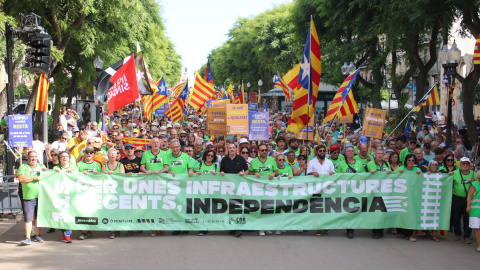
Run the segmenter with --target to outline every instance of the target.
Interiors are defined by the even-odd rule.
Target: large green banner
[[[99,174],[86,176],[80,173],[71,173],[48,171],[41,174],[38,218],[39,226],[79,230],[235,230],[302,230],[360,228],[367,229],[372,228],[449,229],[452,186],[452,176],[435,174],[395,173],[369,173],[322,175],[318,178],[311,176],[306,176],[270,181],[266,178],[259,179],[254,176],[222,175],[203,174],[195,176],[162,174],[152,175]]]

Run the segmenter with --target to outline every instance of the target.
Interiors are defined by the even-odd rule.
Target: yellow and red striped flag
[[[153,98],[152,95],[145,95],[147,96],[142,96],[142,100],[144,105],[144,114],[146,118],[150,121],[152,112],[153,111],[152,102]]]
[[[358,106],[355,100],[351,89],[360,69],[358,69],[348,76],[342,84],[335,95],[324,119],[323,124],[333,120],[337,117],[358,113]]]
[[[153,94],[152,107],[152,113],[154,112],[164,104],[168,101],[168,97],[166,85],[164,76],[162,74],[162,78],[158,81],[156,85],[157,85],[155,93]]]
[[[480,64],[480,34],[477,38],[475,45],[474,51],[473,64]]]
[[[236,98],[235,99],[234,104],[243,104],[245,103],[244,94],[244,90],[243,79],[242,82]]]
[[[204,107],[205,103],[209,100],[213,99],[215,92],[214,86],[212,83],[208,83],[203,79],[202,79],[198,73],[199,72],[196,72],[194,85],[190,94],[190,99],[188,103],[191,106],[197,111]]]
[[[123,141],[125,146],[127,143],[131,143],[134,147],[134,148],[138,147],[142,147],[145,151],[147,146],[150,143],[151,139],[136,138],[128,137],[123,137]]]
[[[233,92],[232,88],[232,84],[230,83],[226,91],[226,94],[228,94],[230,98],[232,103],[234,103]]]
[[[188,96],[188,81],[186,81],[184,85],[184,87],[182,91],[178,97],[171,105],[166,111],[165,114],[175,123],[176,123],[182,119],[183,113],[185,105],[185,101]]]
[[[283,90],[285,96],[285,100],[291,101],[291,96],[290,92],[291,90],[290,88],[284,81],[280,76],[278,72],[278,70],[274,78],[275,80],[275,87],[279,88]]]
[[[37,94],[36,101],[36,110],[38,111],[47,112],[48,110],[48,90],[49,86],[48,75],[46,74],[41,74],[40,76]]]
[[[185,86],[187,83],[187,81],[186,81],[182,83],[181,83],[174,87],[172,91],[170,92],[172,92],[172,96],[173,100],[177,99],[180,94],[185,87]]]
[[[298,82],[300,86],[299,90],[295,93],[295,97],[292,103],[292,112],[287,130],[293,132],[300,132],[302,128],[306,126],[309,119],[313,117],[315,107],[318,93],[318,88],[320,83],[321,71],[321,51],[318,37],[313,20],[312,18],[307,38],[298,76]]]
[[[425,105],[440,105],[438,90],[436,83],[424,96],[418,103],[413,112],[417,112]]]
[[[301,86],[298,82],[298,77],[300,69],[300,64],[302,63],[298,63],[295,67],[290,70],[283,76],[283,80],[285,81],[295,94],[299,90]]]

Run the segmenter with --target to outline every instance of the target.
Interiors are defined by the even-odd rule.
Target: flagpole
[[[307,110],[307,121],[306,128],[307,126],[307,131],[306,144],[308,148],[309,146],[309,136],[308,138],[309,132],[309,113],[311,98],[310,89],[311,91],[312,72],[312,63],[311,50],[312,52],[311,43],[311,32],[313,20],[313,15],[311,15],[311,22],[309,34],[310,36],[308,37],[310,41],[310,45],[309,43],[310,49],[310,68],[309,66],[310,71],[308,85],[308,91]]]
[[[385,138],[384,142],[388,140],[395,131],[408,117],[418,105],[418,103],[416,106],[412,108],[410,112],[402,119],[400,123],[398,123],[396,127],[395,127],[393,131],[391,131],[389,135]],[[438,83],[437,81],[432,88],[428,91],[427,92],[420,100],[424,99],[427,95],[431,94],[431,92],[430,90],[435,87]]]

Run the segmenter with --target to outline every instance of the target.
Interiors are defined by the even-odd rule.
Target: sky
[[[195,71],[201,68],[202,65],[207,62],[207,57],[211,51],[219,46],[226,41],[228,32],[238,18],[245,17],[254,16],[281,4],[292,2],[291,0],[187,0],[162,0],[160,3],[162,11],[162,17],[165,23],[167,35],[174,44],[177,53],[181,55],[182,66],[182,75],[186,67],[190,78],[192,78]]]

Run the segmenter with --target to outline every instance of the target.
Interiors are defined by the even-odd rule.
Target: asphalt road
[[[370,230],[356,230],[354,240],[346,239],[344,230],[331,230],[328,235],[315,236],[313,230],[305,233],[290,232],[280,235],[257,236],[256,232],[247,232],[240,238],[231,237],[227,232],[213,232],[209,235],[201,237],[192,232],[188,235],[172,236],[169,231],[163,236],[150,237],[149,232],[137,233],[127,238],[124,231],[117,239],[108,239],[109,232],[93,232],[93,237],[82,241],[77,239],[79,232],[74,232],[73,243],[67,244],[60,241],[61,235],[59,230],[51,234],[42,233],[45,243],[34,243],[30,246],[20,246],[19,242],[23,239],[23,224],[21,214],[16,221],[0,221],[0,228],[11,227],[0,231],[0,269],[101,269],[277,269],[392,269],[480,269],[480,252],[476,252],[476,242],[468,245],[460,241],[453,241],[453,234],[438,243],[417,235],[417,242],[413,243],[388,234],[382,239],[372,239]]]

